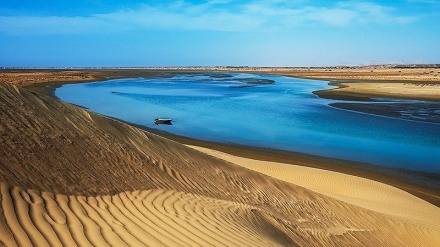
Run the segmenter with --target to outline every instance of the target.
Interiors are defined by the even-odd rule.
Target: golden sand
[[[31,86],[35,84],[51,82],[79,82],[103,80],[107,78],[138,77],[156,75],[160,75],[164,73],[175,73],[205,71],[225,72],[262,73],[273,74],[305,78],[335,81],[343,81],[342,88],[330,90],[327,95],[335,97],[339,95],[350,95],[394,97],[440,101],[440,68],[435,67],[427,68],[416,67],[412,68],[402,68],[391,66],[366,66],[364,67],[340,67],[318,68],[262,68],[258,67],[254,68],[246,67],[233,68],[225,67],[207,67],[168,69],[109,69],[57,70],[8,70],[0,71],[0,81],[4,83],[27,86]]]
[[[235,156],[222,152],[201,147],[193,146],[189,146],[195,149],[210,155],[280,180],[288,182],[336,199],[364,208],[399,219],[410,222],[440,229],[440,208],[433,205],[400,189],[375,181],[355,176],[319,169],[289,164],[274,162],[262,161]]]
[[[331,92],[335,94],[347,94],[393,98],[403,98],[425,100],[431,100],[440,101],[440,83],[434,83],[426,82],[422,83],[412,82],[395,82],[391,83],[383,82],[379,83],[363,82],[355,82],[347,83],[338,83],[341,87],[337,89],[332,89]]]
[[[439,208],[394,187],[358,177],[311,168],[239,158],[210,150],[197,148],[209,155],[178,143],[88,111],[15,86],[0,84],[0,180],[1,184],[0,203],[0,245],[11,246],[438,246],[440,239]]]

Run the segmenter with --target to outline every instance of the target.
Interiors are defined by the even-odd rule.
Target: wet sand
[[[360,101],[369,101],[371,97],[382,98],[394,98],[433,101],[440,101],[440,82],[428,82],[406,81],[402,82],[398,81],[389,82],[385,81],[377,81],[337,82],[334,81],[329,84],[339,87],[335,89],[317,91],[313,93],[324,98]]]
[[[159,131],[142,126],[126,123],[136,127],[184,144],[204,147],[225,152],[233,155],[261,160],[291,164],[295,164],[353,175],[377,181],[397,187],[423,199],[435,205],[440,206],[440,174],[436,174],[398,169],[386,168],[369,164],[336,159],[286,151],[261,148],[232,144],[227,144],[203,141]],[[161,69],[144,70],[140,69],[131,70],[109,69],[84,71],[83,73],[89,73],[89,78],[85,78],[77,81],[68,81],[43,82],[43,84],[37,82],[26,86],[28,90],[50,96],[55,97],[54,92],[56,88],[68,83],[74,83],[93,80],[104,80],[108,78],[141,77],[161,76],[168,77],[176,73],[201,73],[212,70],[205,68],[201,70],[185,69],[174,70],[174,69],[165,70]],[[306,70],[298,69],[303,77],[306,73],[310,77],[329,73],[328,69],[324,69]],[[425,74],[432,69],[425,69],[419,70],[407,69],[411,71],[404,73],[407,75],[416,76],[420,74]],[[344,78],[351,77],[351,74],[346,75],[344,70],[335,70],[334,67],[332,71],[338,76]],[[298,71],[289,69],[290,70],[282,70],[282,74],[290,76]],[[369,70],[361,69],[352,73],[357,73],[371,75]],[[241,72],[254,72],[246,68],[237,70]],[[258,73],[269,71],[267,69],[257,68]],[[366,96],[354,96],[358,99],[370,99]],[[381,81],[372,81],[374,85],[384,83]],[[383,79],[384,74],[379,74],[375,78]],[[414,81],[413,83],[419,85],[421,82]],[[334,90],[324,90],[331,93]],[[26,73],[25,78],[31,75]],[[355,110],[360,107],[354,106]],[[278,74],[280,69],[276,69]],[[342,86],[343,89],[348,86]]]
[[[1,205],[0,210],[0,243],[9,246],[65,246],[71,244],[82,246],[122,245],[189,246],[418,246],[437,246],[440,241],[440,208],[426,201],[439,205],[440,192],[417,179],[432,179],[431,186],[440,180],[437,175],[408,173],[404,171],[376,171],[378,167],[307,155],[198,141],[182,137],[170,136],[165,133],[155,134],[56,100],[41,93],[53,96],[51,92],[55,85],[45,84],[24,88],[0,84],[1,107],[0,156]],[[207,147],[200,152],[181,143]]]
[[[31,86],[43,82],[68,82],[95,81],[104,80],[108,78],[141,77],[160,76],[166,77],[176,73],[230,72],[259,73],[273,74],[312,79],[327,80],[337,87],[336,89],[318,91],[314,93],[321,97],[348,100],[367,100],[371,97],[378,97],[401,98],[423,100],[440,101],[440,68],[437,64],[430,67],[407,67],[385,66],[307,68],[266,68],[238,67],[234,68],[228,67],[189,67],[142,69],[89,69],[67,70],[60,69],[22,70],[0,70],[0,79],[4,83],[27,86]]]

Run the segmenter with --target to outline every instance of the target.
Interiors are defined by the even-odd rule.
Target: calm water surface
[[[440,123],[416,121],[380,116],[335,108],[328,105],[340,101],[317,98],[312,91],[329,88],[327,82],[268,75],[233,74],[212,74],[183,74],[168,78],[143,78],[121,79],[99,82],[64,85],[56,90],[56,96],[64,101],[82,106],[99,113],[134,123],[176,134],[204,140],[274,148],[363,162],[390,167],[395,167],[440,173]],[[173,118],[173,125],[155,125],[153,121],[155,117]]]

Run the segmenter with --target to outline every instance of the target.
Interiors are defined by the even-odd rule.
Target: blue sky
[[[9,67],[122,66],[296,66],[364,65],[390,63],[440,63],[440,0],[354,1],[259,0],[236,1],[232,0],[163,1],[119,0],[62,0],[37,1],[27,0],[0,0],[0,65]]]

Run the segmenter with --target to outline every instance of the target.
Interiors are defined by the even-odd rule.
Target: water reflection
[[[362,105],[340,101],[319,98],[311,92],[329,88],[327,82],[321,81],[289,78],[280,76],[224,73],[210,73],[196,74],[192,73],[156,78],[138,78],[111,80],[102,82],[64,85],[56,91],[56,95],[65,101],[86,107],[94,111],[130,122],[180,135],[206,140],[280,149],[364,162],[380,165],[435,172],[440,172],[440,125],[438,119],[440,107],[435,103],[406,101],[386,102],[369,102]],[[173,125],[155,124],[152,120],[159,116],[172,118]]]

